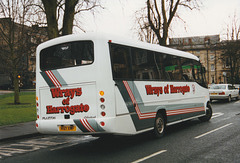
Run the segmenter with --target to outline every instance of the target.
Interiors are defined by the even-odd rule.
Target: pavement
[[[9,94],[10,93],[14,93],[14,91],[12,90],[0,90],[0,95]],[[34,89],[22,89],[20,88],[21,93],[22,91],[25,92],[32,92],[36,90]]]
[[[12,140],[22,138],[30,137],[40,135],[36,129],[35,125],[35,121],[31,121],[33,122],[20,123],[12,125],[0,126],[0,142],[2,142],[8,140]],[[0,95],[11,93],[13,93],[13,91],[5,90],[0,90]],[[26,91],[35,91],[33,90],[23,90]]]
[[[11,93],[13,93],[13,91],[5,90],[0,90],[0,95]]]
[[[40,135],[37,130],[35,126],[35,121],[31,121],[33,122],[19,123],[14,125],[0,126],[0,142],[17,139],[30,137]]]

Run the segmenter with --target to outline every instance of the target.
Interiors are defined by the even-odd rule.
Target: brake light
[[[100,124],[101,126],[105,126],[105,122],[101,121]]]
[[[105,112],[101,112],[101,114],[103,117],[107,114]]]
[[[218,94],[220,95],[225,95],[225,92],[221,92],[221,93]]]
[[[100,98],[100,100],[102,103],[106,101],[105,100],[104,98]]]

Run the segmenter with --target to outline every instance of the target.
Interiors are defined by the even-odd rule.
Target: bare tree
[[[72,34],[72,30],[74,25],[74,18],[78,17],[82,12],[89,11],[93,12],[98,8],[102,8],[102,7],[99,2],[99,0],[80,0],[82,1],[76,0],[50,0],[52,1],[46,0],[42,0],[43,5],[44,6],[39,8],[43,8],[46,15],[48,30],[48,34],[50,39],[53,38],[63,35]]]
[[[49,39],[54,38],[59,36],[58,26],[57,17],[57,4],[58,6],[57,0],[42,0],[43,6],[44,4],[44,9],[45,9],[44,11],[46,15],[48,31],[48,35]]]
[[[227,28],[226,30],[227,40],[239,40],[240,38],[240,24],[239,19],[236,14],[236,12],[234,13],[232,19],[230,16],[229,19],[230,21],[228,25],[227,23]]]
[[[23,63],[27,63],[26,58],[29,49],[28,44],[28,27],[24,24],[26,24],[26,18],[30,15],[31,11],[30,7],[32,2],[31,0],[7,0],[3,1],[0,1],[0,39],[1,43],[0,48],[0,54],[2,63],[1,65],[5,72],[11,73],[13,83],[14,91],[14,103],[19,105],[20,101],[19,96],[20,72],[26,69],[26,65]]]
[[[166,45],[170,26],[172,22],[175,17],[181,19],[177,11],[181,8],[186,8],[191,10],[199,8],[199,1],[195,0],[147,0],[146,4],[146,8],[142,9],[146,11],[146,15],[141,23],[141,24],[145,25],[141,27],[145,27],[141,29],[149,30],[149,26],[152,31],[153,31],[157,38],[160,45]],[[147,16],[147,20],[146,22],[146,18]]]
[[[148,23],[148,19],[145,8],[144,8],[136,12],[135,13],[135,24],[134,29],[136,32],[139,38],[139,40],[150,43],[154,44],[158,44],[158,40],[156,35]]]
[[[239,74],[240,70],[240,26],[238,18],[236,14],[236,12],[231,19],[231,17],[229,18],[230,22],[227,26],[226,30],[227,40],[226,40],[222,42],[222,46],[224,47],[224,51],[222,55],[221,54],[221,58],[226,65],[226,62],[229,68],[230,66],[230,71],[229,75],[230,79],[228,82],[229,82],[232,84],[240,83],[240,78]]]

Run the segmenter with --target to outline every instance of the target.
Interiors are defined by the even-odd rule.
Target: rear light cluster
[[[104,91],[100,91],[99,94],[101,96],[100,99],[101,104],[100,107],[102,109],[101,113],[100,113],[102,117],[106,116],[106,112],[104,111],[105,107],[104,103],[105,101],[104,95]],[[101,126],[105,126],[105,122],[101,121],[100,124]]]
[[[221,93],[218,94],[220,95],[225,95],[225,92],[221,92]]]
[[[100,101],[102,104],[100,106],[101,109],[104,110],[105,108],[104,101],[105,103],[104,92],[105,91],[100,91],[99,93],[101,97],[100,100]],[[103,111],[101,113],[102,116],[105,116],[107,114]]]

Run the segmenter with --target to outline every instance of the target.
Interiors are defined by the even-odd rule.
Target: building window
[[[213,64],[211,64],[211,71],[215,71],[215,65]]]
[[[225,66],[226,68],[230,68],[230,59],[228,58],[226,58]]]
[[[212,80],[212,83],[215,83],[214,76],[211,76]]]
[[[34,65],[32,65],[32,72],[36,72],[35,69],[36,71],[36,66]]]
[[[215,57],[214,55],[210,55],[210,60],[213,61],[214,61]]]

